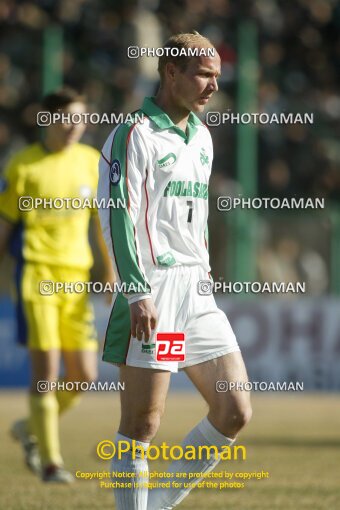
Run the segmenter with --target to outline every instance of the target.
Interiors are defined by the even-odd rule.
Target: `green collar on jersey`
[[[180,128],[174,124],[170,118],[159,106],[155,104],[154,97],[145,97],[142,108],[142,111],[161,129],[172,129],[180,136],[184,139],[186,144],[190,142],[196,133],[198,125],[202,125],[202,123],[196,115],[192,112],[190,112],[188,120],[187,129],[187,134]]]

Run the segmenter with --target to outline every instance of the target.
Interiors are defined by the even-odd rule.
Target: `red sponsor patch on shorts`
[[[157,333],[156,338],[156,361],[185,361],[185,337],[184,333],[170,333]]]

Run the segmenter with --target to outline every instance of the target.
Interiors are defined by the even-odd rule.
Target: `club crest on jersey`
[[[121,176],[121,169],[120,162],[116,159],[112,161],[110,168],[110,172],[109,174],[110,180],[113,185],[117,185],[119,183]]]

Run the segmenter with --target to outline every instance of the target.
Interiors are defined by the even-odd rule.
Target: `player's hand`
[[[144,299],[133,303],[130,305],[131,331],[132,336],[136,338],[140,341],[143,339],[143,334],[146,342],[150,339],[151,333],[156,327],[157,319],[157,311],[154,304],[152,299]]]

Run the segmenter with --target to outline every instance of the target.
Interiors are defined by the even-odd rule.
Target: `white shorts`
[[[152,295],[158,314],[158,320],[156,328],[148,342],[138,340],[130,336],[130,319],[129,306],[124,296],[118,294],[114,302],[106,335],[103,356],[103,360],[119,365],[124,364],[131,366],[176,372],[186,367],[194,365],[240,350],[234,334],[226,316],[217,306],[213,294],[205,295],[199,294],[198,289],[199,281],[210,279],[206,271],[200,266],[176,266],[171,268],[152,268],[147,274],[152,290]],[[185,361],[156,361],[156,335],[163,332],[184,333],[185,337]]]

